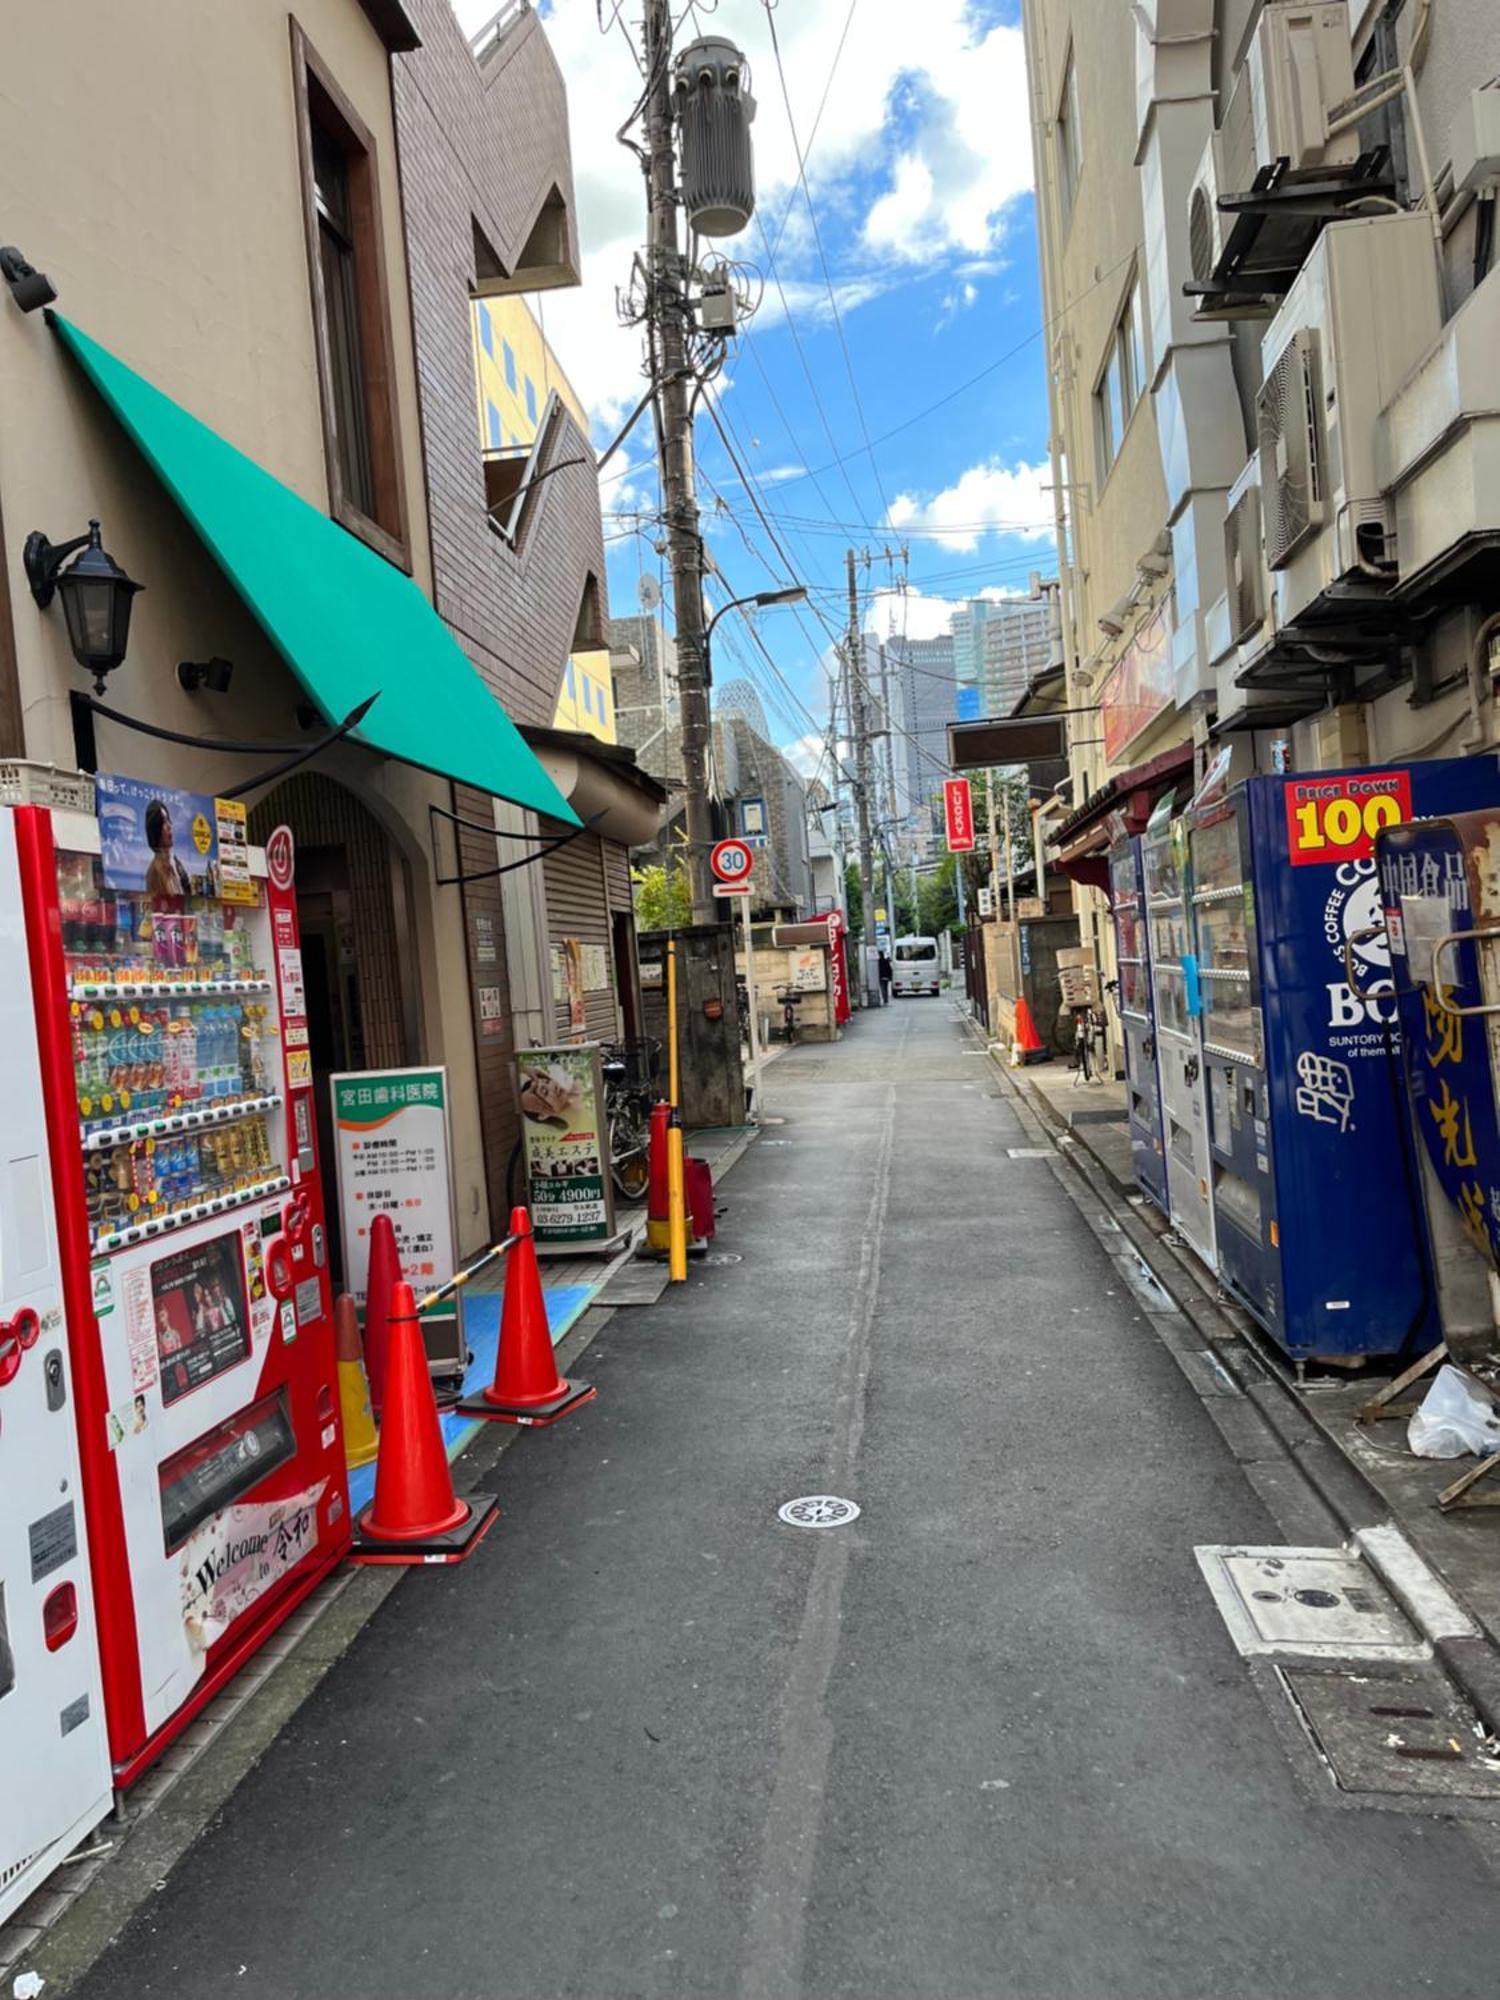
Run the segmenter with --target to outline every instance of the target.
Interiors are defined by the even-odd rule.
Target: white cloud
[[[918,35],[906,0],[863,0],[835,66],[848,0],[805,0],[775,15],[786,75],[842,314],[851,314],[925,257],[987,260],[1003,235],[1002,209],[1030,186],[1030,147],[1021,36],[1013,27],[975,28],[968,0],[925,0]],[[601,37],[589,0],[568,0],[549,9],[544,24],[568,89],[583,286],[545,295],[546,334],[605,439],[641,394],[641,332],[618,324],[614,293],[629,282],[632,256],[645,239],[644,189],[637,163],[615,140],[616,128],[639,94],[640,78],[620,27]],[[802,198],[796,190],[797,163],[761,0],[722,0],[710,25],[746,50],[759,107],[754,132],[761,219],[772,243],[782,234],[776,261],[797,318],[825,316],[828,305]],[[493,12],[494,0],[453,0],[461,24],[474,33]],[[725,251],[759,266],[766,255],[755,223]],[[857,272],[842,267],[851,228],[862,245]],[[758,324],[769,327],[782,309],[771,286]]]
[[[809,778],[816,775],[823,758],[825,740],[822,735],[806,734],[794,741],[780,746],[782,753],[802,777]]]
[[[967,469],[954,484],[925,500],[903,492],[892,500],[888,517],[891,527],[905,531],[925,530],[933,541],[954,550],[973,551],[983,536],[998,533],[1029,540],[1049,540],[1053,534],[1052,493],[1043,490],[1051,477],[1048,463],[1007,465],[997,457]]]

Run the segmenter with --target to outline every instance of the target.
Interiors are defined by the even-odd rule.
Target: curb
[[[1251,1484],[1268,1500],[1263,1481],[1251,1475],[1261,1462],[1248,1459],[1246,1426],[1212,1405],[1237,1401],[1255,1411],[1252,1423],[1273,1436],[1290,1467],[1352,1547],[1365,1558],[1491,1735],[1500,1735],[1500,1645],[1392,1518],[1389,1503],[1318,1415],[1262,1357],[1248,1334],[1249,1318],[1213,1297],[1188,1252],[1175,1252],[1133,1206],[1120,1214],[1109,1209],[1109,1195],[1131,1195],[1089,1145],[1085,1130],[1064,1124],[1043,1092],[1028,1087],[987,1049],[1017,1104],[1042,1130],[1071,1143],[1059,1149],[1059,1160],[1097,1197],[1103,1194],[1113,1225],[1166,1297],[1170,1312],[1188,1322],[1207,1343],[1206,1350],[1188,1349],[1163,1326],[1161,1310],[1146,1315],[1204,1404]],[[1233,1385],[1229,1395],[1196,1364],[1200,1356]]]

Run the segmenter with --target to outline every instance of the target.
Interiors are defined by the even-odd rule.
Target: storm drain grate
[[[1394,1798],[1427,1800],[1437,1804],[1466,1801],[1500,1804],[1500,1758],[1476,1717],[1438,1667],[1432,1664],[1365,1674],[1340,1673],[1328,1669],[1277,1667],[1277,1678],[1301,1726],[1340,1792],[1375,1802]]]
[[[1244,1655],[1286,1655],[1347,1660],[1393,1660],[1422,1658],[1428,1649],[1363,1559],[1341,1549],[1223,1546],[1199,1546],[1194,1553],[1235,1646]]]
[[[783,1523],[797,1527],[822,1529],[846,1526],[859,1517],[861,1510],[856,1503],[838,1496],[820,1494],[800,1497],[783,1504],[778,1510],[778,1517]]]

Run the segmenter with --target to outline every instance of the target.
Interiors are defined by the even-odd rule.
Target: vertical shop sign
[[[544,1048],[527,1051],[519,1060],[519,1099],[523,1117],[523,1138],[534,1231],[538,1242],[558,1246],[596,1244],[615,1235],[602,1072],[597,1046]]]
[[[947,848],[954,853],[971,851],[976,847],[970,781],[966,778],[951,778],[944,782],[944,800]]]
[[[446,1069],[435,1067],[333,1075],[330,1080],[333,1104],[338,1195],[343,1240],[345,1284],[362,1306],[366,1295],[370,1224],[380,1212],[391,1215],[404,1276],[419,1296],[449,1281],[457,1265],[452,1202]]]

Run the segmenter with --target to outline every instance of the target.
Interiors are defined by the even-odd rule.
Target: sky
[[[761,301],[711,394],[729,444],[700,412],[696,439],[699,494],[710,557],[709,604],[795,580],[809,588],[809,606],[757,614],[768,661],[732,612],[714,632],[714,681],[746,676],[757,686],[774,736],[806,772],[816,768],[827,724],[831,640],[846,624],[845,549],[856,548],[862,621],[869,632],[925,637],[944,629],[955,598],[1026,590],[1029,572],[1053,567],[1045,389],[1024,55],[1016,0],[787,0],[772,10],[761,0],[696,0],[676,29],[679,50],[700,33],[725,34],[747,54],[755,99],[756,216],[742,235],[710,246],[745,266]],[[638,0],[545,0],[539,9],[568,88],[583,285],[532,299],[556,354],[591,416],[596,446],[608,444],[644,389],[642,332],[621,325],[615,303],[645,234],[645,194],[638,164],[614,134],[640,93]],[[602,479],[612,613],[637,611],[643,576],[667,586],[648,416]],[[453,0],[470,33],[492,14],[495,0]]]

